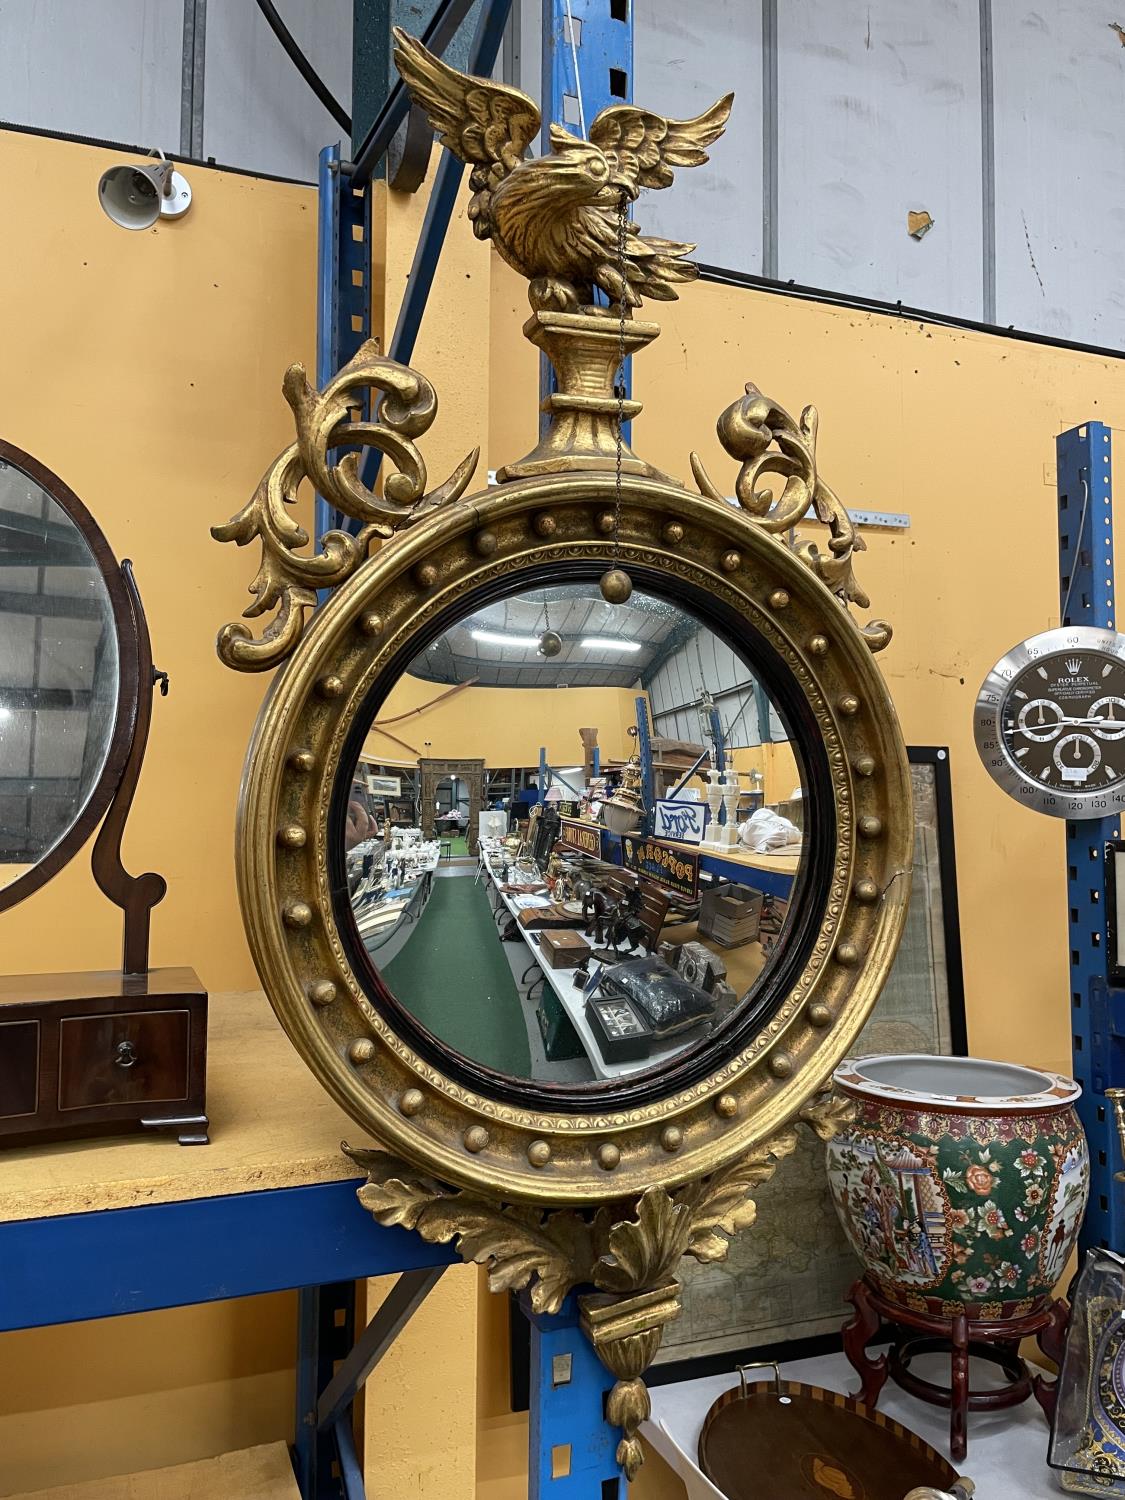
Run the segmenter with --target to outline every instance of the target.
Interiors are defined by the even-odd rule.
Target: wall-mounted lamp
[[[98,189],[99,200],[104,211],[115,224],[130,230],[143,230],[151,227],[161,219],[177,219],[191,207],[192,193],[187,180],[162,155],[159,163],[148,165],[121,164],[107,169],[101,176]]]

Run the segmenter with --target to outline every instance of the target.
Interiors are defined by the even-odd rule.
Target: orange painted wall
[[[996,336],[934,326],[701,282],[658,310],[663,334],[634,361],[634,393],[646,406],[633,428],[634,447],[648,459],[691,486],[688,452],[697,448],[716,484],[732,493],[735,466],[717,444],[714,421],[750,379],[795,415],[809,402],[819,407],[819,467],[847,505],[911,515],[907,532],[869,531],[856,570],[878,614],[893,622],[896,637],[879,658],[909,743],[950,747],[970,1044],[977,1055],[1069,1068],[1065,871],[1062,825],[1017,806],[993,786],[972,744],[972,703],[987,669],[1013,643],[1059,622],[1054,442],[1056,434],[1089,418],[1125,427],[1125,362]],[[524,293],[512,271],[493,262],[492,369],[505,388],[528,388],[537,358],[518,333]],[[496,399],[491,410],[491,447],[498,455],[526,450],[536,423],[535,403]],[[824,528],[812,522],[799,533],[823,538]],[[1116,491],[1125,493],[1119,450]]]
[[[241,759],[264,681],[230,674],[213,658],[213,632],[243,604],[254,561],[249,552],[211,543],[206,528],[240,506],[291,429],[279,377],[293,357],[312,362],[315,272],[314,196],[309,189],[195,169],[193,213],[182,224],[131,237],[113,228],[97,209],[93,189],[109,153],[0,132],[0,197],[15,231],[0,240],[1,430],[58,471],[98,515],[118,553],[135,558],[160,665],[172,673],[172,697],[157,703],[150,754],[125,849],[132,866],[163,868],[171,888],[153,923],[156,962],[193,962],[215,990],[252,981],[232,881],[233,816]],[[713,439],[714,419],[751,378],[794,412],[811,400],[821,408],[820,464],[847,503],[911,513],[909,532],[870,534],[859,576],[898,634],[881,660],[910,741],[950,746],[971,1046],[978,1054],[1066,1066],[1068,1053],[1063,829],[1006,801],[979,767],[971,742],[971,702],[985,670],[1008,645],[1057,621],[1053,435],[1090,416],[1125,426],[1125,363],[700,283],[659,311],[665,332],[635,363],[636,392],[648,407],[633,429],[638,451],[686,480],[688,449],[698,448],[719,484],[732,486],[733,468]],[[206,1451],[289,1431],[289,1298],[105,1325],[101,1343],[72,1328],[0,1341],[0,1364],[35,1377],[0,1379],[0,1455],[26,1455],[14,1482],[0,1463],[0,1490],[70,1478],[58,1468],[59,1432],[82,1438],[66,1455],[87,1472],[114,1472],[142,1425],[148,1443]],[[504,1409],[503,1302],[466,1289],[465,1278],[440,1289],[431,1322],[401,1343],[392,1375],[374,1391],[368,1430],[374,1446],[385,1412],[393,1413],[396,1450],[384,1493],[418,1485],[422,1467],[450,1495],[500,1500],[526,1495],[524,1426]],[[469,234],[460,205],[415,359],[443,401],[424,451],[436,479],[482,440],[482,470],[533,446],[537,417],[537,358],[518,333],[527,310],[524,287]],[[112,964],[119,944],[119,920],[95,892],[82,858],[41,895],[0,918],[0,953],[9,972]],[[378,323],[393,319],[423,205],[377,200]],[[479,1421],[432,1434],[429,1401],[438,1376]],[[660,1466],[652,1466],[636,1494],[657,1494]]]
[[[0,207],[9,230],[0,239],[0,433],[54,469],[94,512],[118,558],[132,557],[147,611],[156,663],[171,675],[171,695],[155,700],[149,750],[123,848],[131,870],[158,869],[168,878],[168,896],[153,914],[152,955],[155,964],[191,963],[214,992],[256,984],[233,885],[233,822],[243,755],[264,683],[222,668],[214,652],[215,631],[242,609],[255,560],[250,551],[214,544],[207,529],[245,503],[272,454],[291,439],[291,416],[279,390],[282,371],[293,358],[313,362],[316,199],[308,188],[193,168],[194,207],[184,222],[130,234],[113,227],[97,204],[97,179],[119,154],[0,131]],[[295,1301],[285,1295],[0,1336],[0,1494],[197,1457],[283,1436],[291,1429]],[[0,917],[0,964],[7,973],[113,967],[119,960],[122,918],[93,885],[87,849],[42,891]]]
[[[6,354],[0,365],[0,430],[67,482],[97,518],[118,558],[132,558],[147,613],[156,664],[170,674],[171,694],[155,700],[148,753],[123,850],[132,870],[159,869],[169,881],[168,895],[153,914],[152,953],[154,964],[192,963],[212,990],[255,984],[233,884],[233,820],[243,755],[264,680],[224,669],[213,651],[216,630],[242,610],[255,561],[251,551],[214,543],[207,530],[246,502],[271,456],[291,438],[291,414],[279,391],[282,371],[295,358],[314,364],[315,314],[310,276],[316,254],[316,200],[309,188],[200,169],[193,175],[194,205],[184,221],[130,234],[114,226],[97,205],[97,179],[116,153],[0,132],[0,193],[10,231],[0,238],[0,317]],[[7,973],[109,967],[119,960],[121,917],[92,884],[87,851],[30,901],[0,916],[0,948]]]
[[[431,707],[426,707],[449,690],[446,685],[406,676],[397,683],[377,717],[392,734],[423,756],[483,758],[487,767],[538,766],[540,747],[546,748],[548,763],[559,768],[582,764],[583,753],[578,727],[598,727],[602,758],[625,758],[633,749],[627,731],[635,723],[634,690],[613,688],[532,689],[470,686]],[[363,752],[375,759],[410,760],[410,753],[376,728],[368,735]],[[403,714],[411,716],[396,723],[388,722]]]
[[[646,406],[632,428],[635,449],[690,486],[689,450],[698,449],[717,484],[732,493],[735,466],[717,444],[714,421],[750,379],[795,415],[809,402],[820,409],[819,466],[849,506],[910,514],[906,532],[870,531],[856,570],[878,613],[894,623],[896,638],[879,658],[909,743],[949,746],[970,1048],[977,1055],[1070,1069],[1064,838],[1062,825],[1014,805],[988,779],[972,744],[972,703],[986,671],[1011,644],[1059,622],[1054,442],[1056,434],[1091,418],[1125,428],[1125,361],[700,282],[656,311],[664,329],[658,342],[633,361],[634,393]],[[510,268],[494,260],[493,277],[491,450],[498,455],[526,452],[534,440],[535,403],[499,399],[499,389],[534,389],[537,357],[519,335],[526,295]],[[657,1463],[642,1473],[636,1497],[683,1495],[682,1486]],[[516,1500],[522,1479],[498,1456],[500,1472],[489,1471],[488,1500]],[[515,1419],[495,1416],[495,1454],[518,1452]],[[1117,495],[1125,494],[1121,450],[1114,467]],[[800,527],[802,535],[824,536],[814,522]]]

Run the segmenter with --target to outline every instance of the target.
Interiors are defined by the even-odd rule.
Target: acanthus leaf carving
[[[415,1230],[429,1243],[454,1243],[463,1260],[487,1266],[491,1291],[520,1291],[531,1284],[531,1302],[537,1312],[556,1313],[569,1291],[582,1282],[592,1280],[594,1256],[591,1228],[582,1215],[570,1209],[551,1214],[521,1205],[506,1205],[474,1193],[452,1189],[419,1174],[406,1163],[378,1150],[354,1150],[345,1146],[346,1153],[370,1174],[368,1183],[358,1191],[359,1200],[383,1226],[397,1225]]]
[[[813,1130],[821,1140],[827,1143],[843,1132],[854,1120],[856,1112],[855,1102],[834,1089],[830,1088],[817,1095],[799,1112],[799,1119]]]
[[[605,1367],[618,1377],[609,1399],[609,1419],[624,1430],[617,1457],[631,1480],[643,1460],[637,1429],[648,1413],[648,1398],[641,1376],[657,1351],[665,1324],[680,1315],[679,1286],[673,1273],[684,1254],[704,1263],[725,1260],[733,1237],[756,1222],[755,1188],[769,1179],[798,1143],[796,1127],[786,1129],[716,1173],[669,1191],[655,1186],[632,1198],[591,1211],[564,1209],[549,1213],[533,1206],[505,1204],[481,1191],[455,1189],[424,1175],[407,1162],[379,1149],[343,1149],[369,1176],[358,1192],[359,1200],[381,1224],[412,1228],[430,1243],[454,1243],[463,1260],[486,1266],[491,1291],[528,1291],[535,1313],[557,1313],[568,1293],[577,1288],[595,1288],[580,1298],[584,1324]],[[824,1140],[835,1134],[848,1103],[827,1090],[797,1116]]]
[[[599,1216],[605,1247],[595,1267],[594,1278],[596,1286],[606,1291],[629,1292],[643,1287],[658,1285],[669,1278],[686,1250],[692,1230],[692,1213],[689,1204],[678,1201],[662,1188],[650,1188],[641,1195],[636,1206],[636,1218],[610,1222],[618,1216],[604,1210]]]
[[[696,1190],[696,1199],[692,1206],[691,1231],[685,1252],[700,1262],[710,1262],[726,1259],[730,1240],[738,1233],[754,1224],[757,1212],[752,1190],[773,1176],[779,1162],[792,1153],[796,1145],[796,1131],[788,1130],[773,1138],[762,1150],[739,1159],[724,1170],[703,1181]]]
[[[295,363],[285,373],[281,389],[294,414],[296,439],[268,468],[248,504],[227,523],[210,529],[216,540],[244,545],[261,540],[261,562],[249,591],[254,597],[243,616],[254,619],[276,608],[278,613],[257,640],[242,622],[227,623],[218,634],[217,649],[226,666],[245,671],[271,670],[291,653],[302,635],[307,611],[315,608],[318,590],[335,588],[353,574],[377,544],[465,493],[479,458],[479,448],[469,454],[442,485],[427,493],[427,469],[414,440],[430,429],[438,408],[434,389],[419,372],[381,355],[375,339],[367,341],[320,393],[309,384],[303,364]],[[301,485],[307,479],[337,513],[360,523],[358,531],[332,529],[320,538],[320,550],[302,554],[311,537],[291,513]],[[381,493],[364,485],[360,466],[366,449],[376,449],[394,466],[383,478]],[[356,414],[369,396],[374,412],[372,420],[358,419]],[[332,463],[330,453],[340,448],[347,450]]]
[[[818,473],[815,459],[819,416],[814,406],[805,406],[798,421],[750,382],[746,384],[744,396],[730,405],[717,420],[717,432],[724,451],[741,463],[734,489],[739,506],[764,530],[775,535],[791,531],[810,514],[829,528],[827,555],[812,541],[791,540],[790,545],[795,555],[835,594],[843,607],[869,608],[871,601],[856,579],[853,568],[854,553],[867,549],[846,507]],[[711,480],[698,453],[690,453],[692,471],[702,495],[724,504],[727,500]],[[884,620],[874,620],[860,630],[872,651],[882,650],[891,640],[892,629]],[[779,496],[761,482],[771,476],[783,482]]]

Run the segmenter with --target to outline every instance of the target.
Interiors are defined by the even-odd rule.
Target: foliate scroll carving
[[[295,417],[296,441],[281,453],[266,472],[249,503],[226,524],[211,528],[215,539],[243,545],[261,539],[261,563],[249,591],[255,598],[243,615],[252,619],[276,608],[277,613],[257,640],[242,622],[227,623],[218,636],[219,657],[231,668],[248,671],[269,670],[293,651],[303,631],[306,611],[316,607],[317,590],[334,588],[346,580],[366,558],[373,542],[388,539],[432,510],[461,496],[470,481],[479,457],[479,448],[470,453],[443,485],[426,493],[427,468],[414,441],[429,429],[438,410],[432,385],[414,369],[381,356],[377,340],[368,340],[320,393],[309,384],[303,365],[295,362],[285,373],[282,389]],[[336,512],[361,523],[357,533],[334,529],[323,534],[319,551],[301,553],[311,539],[290,511],[306,478]],[[394,468],[384,475],[380,493],[366,487],[361,477],[362,456],[369,447],[381,452]],[[360,410],[370,392],[373,419],[361,419]],[[347,448],[333,463],[332,450]]]
[[[743,397],[724,410],[716,426],[724,450],[741,463],[735,486],[736,500],[760,527],[771,533],[789,532],[811,514],[829,529],[827,556],[812,541],[793,540],[792,550],[837,597],[844,607],[853,604],[866,609],[871,602],[854,576],[853,556],[866,548],[845,506],[817,472],[816,453],[818,414],[815,406],[805,406],[798,421],[749,382]],[[697,452],[691,453],[691,466],[701,493],[719,502],[725,499],[709,477]],[[861,629],[872,651],[882,650],[891,640],[891,626],[875,619]],[[771,476],[782,481],[780,496],[760,482]]]
[[[344,1149],[369,1175],[357,1197],[379,1223],[414,1229],[429,1243],[454,1243],[464,1261],[487,1265],[491,1291],[518,1291],[530,1287],[531,1306],[538,1313],[558,1313],[567,1294],[579,1286],[598,1290],[580,1299],[584,1324],[604,1365],[619,1378],[609,1397],[607,1416],[624,1431],[616,1457],[631,1480],[644,1458],[637,1433],[650,1408],[641,1376],[658,1349],[664,1324],[680,1315],[679,1287],[673,1272],[685,1253],[704,1263],[725,1260],[732,1236],[753,1225],[757,1213],[752,1193],[796,1147],[796,1129],[788,1129],[721,1172],[672,1191],[654,1187],[635,1198],[588,1213],[572,1209],[548,1213],[534,1207],[504,1204],[477,1192],[459,1190],[422,1175],[412,1165],[381,1150]]]
[[[412,1165],[381,1150],[344,1149],[368,1174],[368,1183],[358,1191],[359,1200],[381,1224],[415,1229],[429,1243],[456,1241],[462,1259],[488,1265],[491,1290],[521,1290],[531,1284],[531,1303],[536,1312],[555,1313],[574,1286],[592,1284],[604,1292],[627,1293],[663,1283],[686,1253],[703,1262],[725,1259],[732,1236],[753,1224],[756,1214],[752,1190],[773,1175],[779,1161],[794,1150],[797,1133],[789,1129],[722,1172],[670,1192],[658,1187],[646,1190],[639,1198],[599,1210],[591,1218],[576,1209],[549,1213],[521,1205],[507,1205],[473,1192],[456,1189],[419,1174]]]
[[[368,1183],[358,1191],[358,1199],[380,1224],[416,1230],[427,1243],[455,1243],[464,1261],[487,1265],[491,1291],[521,1290],[534,1280],[531,1302],[537,1312],[557,1313],[569,1291],[580,1282],[592,1280],[595,1258],[592,1226],[578,1213],[567,1209],[549,1215],[533,1207],[506,1205],[481,1194],[455,1189],[420,1174],[411,1164],[379,1150],[343,1148],[368,1174]]]
[[[798,1114],[799,1120],[813,1130],[819,1139],[827,1143],[834,1139],[853,1123],[856,1115],[856,1102],[834,1089],[830,1088],[813,1098]]]

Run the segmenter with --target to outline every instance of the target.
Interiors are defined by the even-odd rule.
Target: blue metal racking
[[[541,106],[543,126],[542,151],[549,151],[548,131],[553,122],[576,134],[587,135],[595,116],[608,105],[632,102],[633,52],[633,0],[543,0]],[[552,390],[553,374],[545,354],[540,356],[540,394],[544,399]],[[622,374],[626,396],[631,396],[631,359],[626,359]],[[621,424],[625,443],[630,442],[631,422]]]
[[[1100,1245],[1125,1250],[1125,1194],[1114,1178],[1118,1149],[1112,1109],[1104,1098],[1105,1087],[1125,1084],[1125,993],[1111,985],[1107,936],[1106,845],[1119,834],[1118,817],[1066,822],[1069,960],[1073,1070],[1084,1091],[1078,1107],[1091,1152],[1091,1195],[1080,1241],[1081,1250]],[[1111,463],[1112,449],[1109,427],[1095,421],[1062,433],[1056,440],[1061,624],[1115,629]]]

